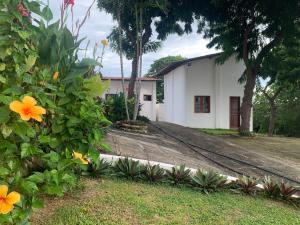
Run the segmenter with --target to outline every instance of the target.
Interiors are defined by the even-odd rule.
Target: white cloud
[[[162,57],[170,55],[181,55],[188,58],[217,52],[215,49],[208,49],[206,46],[209,40],[204,40],[199,34],[193,33],[192,34],[180,36],[176,35],[171,35],[164,41],[161,49],[155,53],[150,53],[143,56],[143,71],[145,74],[153,61]],[[91,11],[90,16],[85,24],[82,28],[80,34],[81,37],[86,37],[86,40],[82,43],[82,48],[85,48],[88,39],[90,41],[89,49],[86,54],[91,57],[93,47],[96,42],[100,42],[101,40],[109,35],[112,28],[116,23],[108,13],[104,12],[100,12],[95,3]],[[110,49],[106,49],[105,55],[103,61],[102,73],[106,76],[120,76],[120,71],[119,56]],[[92,0],[75,0],[74,11],[74,20],[82,20],[88,8],[92,2]],[[60,16],[60,10],[61,0],[50,0],[50,7],[52,10],[56,21]],[[129,61],[124,58],[124,68],[126,76],[130,76],[131,70],[131,61]],[[101,49],[99,49],[98,54],[101,55]],[[47,2],[47,0],[43,0],[43,2]],[[69,25],[70,23],[70,17],[69,19]]]

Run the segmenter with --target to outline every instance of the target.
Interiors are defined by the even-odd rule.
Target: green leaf
[[[2,63],[0,63],[0,71],[4,71],[6,67],[6,64]]]
[[[0,82],[4,84],[6,83],[6,78],[0,75]],[[1,70],[0,69],[0,71],[1,71]]]
[[[33,55],[29,55],[27,59],[26,57],[25,63],[26,61],[26,66],[25,70],[26,72],[30,70],[34,65],[36,61],[37,57]]]
[[[11,103],[13,99],[11,96],[8,96],[0,94],[0,102],[7,105]]]
[[[4,107],[0,107],[0,123],[6,123],[9,119],[10,110],[9,109],[7,106],[2,106]]]
[[[49,143],[50,147],[54,149],[59,146],[59,141],[55,138],[51,138],[50,142]]]
[[[9,175],[10,171],[6,168],[2,167],[0,167],[0,177],[3,177]]]
[[[32,207],[35,208],[43,208],[44,206],[44,204],[42,200],[35,198],[33,198],[32,203]]]
[[[2,124],[1,127],[1,131],[4,138],[5,138],[9,137],[13,130],[8,126],[4,124]]]
[[[53,19],[53,15],[50,8],[47,6],[43,8],[42,13],[43,18],[47,21],[49,21]]]
[[[35,172],[35,173],[27,178],[28,181],[31,181],[35,183],[40,184],[44,182],[44,174],[40,172]]]
[[[105,151],[110,152],[112,151],[112,149],[110,145],[106,143],[101,143],[100,145]]]
[[[84,82],[84,86],[87,90],[88,88],[88,93],[91,97],[95,97],[100,96],[109,88],[110,84],[109,80],[105,81],[102,81],[100,77],[101,76],[92,76],[91,78],[87,79],[86,78]]]
[[[24,158],[35,155],[42,153],[42,151],[33,146],[29,143],[24,143],[22,144],[21,145],[21,158]]]
[[[38,191],[38,187],[37,187],[36,183],[35,183],[31,181],[22,180],[21,184],[20,185],[21,191],[22,189],[22,194],[27,194],[31,195],[35,192]]]

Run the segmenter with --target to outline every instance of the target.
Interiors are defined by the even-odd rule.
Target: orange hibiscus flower
[[[14,207],[14,203],[15,204],[19,202],[21,197],[19,193],[14,191],[8,194],[8,187],[5,185],[0,185],[0,214],[6,214],[12,211]]]
[[[53,75],[53,79],[56,80],[59,78],[59,72],[55,72]]]
[[[22,102],[20,101],[14,101],[10,103],[10,109],[20,115],[21,119],[27,121],[31,119],[31,118],[37,121],[41,122],[42,120],[41,116],[42,114],[46,114],[46,110],[42,107],[38,106],[36,106],[37,102],[34,98],[29,96],[25,96],[22,100]]]
[[[76,159],[80,159],[83,164],[87,165],[89,162],[87,158],[80,153],[74,151],[73,154],[74,158]]]

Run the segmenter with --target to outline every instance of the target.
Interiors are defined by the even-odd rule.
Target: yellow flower
[[[14,203],[15,204],[19,202],[21,197],[19,193],[14,191],[8,194],[8,187],[5,185],[0,185],[0,214],[6,214],[12,211],[14,207]]]
[[[42,121],[41,114],[46,114],[46,110],[42,107],[38,106],[36,106],[37,102],[34,98],[29,96],[25,96],[22,100],[22,102],[20,101],[14,101],[10,103],[10,109],[20,115],[21,119],[27,121],[31,119],[31,118],[39,122],[41,122]]]
[[[59,72],[58,71],[53,74],[53,79],[56,80],[57,80],[59,76]]]
[[[101,40],[102,45],[105,47],[109,44],[108,43],[107,39],[102,39],[104,40]]]
[[[73,155],[75,159],[80,159],[81,160],[83,164],[87,165],[89,162],[87,158],[80,153],[73,151]]]

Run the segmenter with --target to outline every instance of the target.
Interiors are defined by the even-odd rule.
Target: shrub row
[[[255,178],[243,176],[239,177],[236,181],[228,181],[227,177],[211,170],[207,171],[200,169],[194,174],[185,165],[175,166],[168,170],[161,168],[159,164],[153,165],[149,164],[143,165],[137,160],[126,158],[119,158],[116,162],[110,163],[101,158],[96,162],[90,162],[87,174],[94,177],[100,178],[104,176],[115,176],[119,178],[124,178],[135,181],[141,180],[142,181],[146,181],[152,183],[167,183],[173,185],[187,186],[207,194],[214,192],[228,190],[234,191],[236,193],[244,193],[252,196],[261,195],[270,198],[284,201],[290,203],[295,206],[298,206],[300,202],[298,198],[294,198],[293,195],[297,193],[300,189],[282,181],[277,181],[268,176],[261,180]],[[262,183],[263,187],[262,189],[257,187],[258,183]]]

